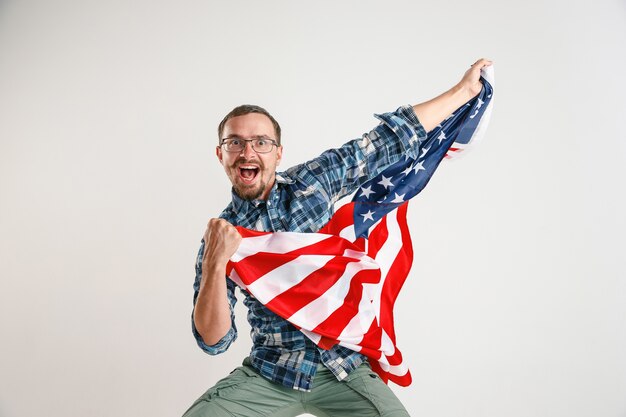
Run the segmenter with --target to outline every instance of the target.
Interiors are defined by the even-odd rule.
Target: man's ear
[[[283,150],[282,146],[278,146],[277,149],[277,161],[276,165],[279,166],[282,158],[282,150]]]
[[[222,152],[222,150],[220,146],[216,146],[216,155],[220,163],[223,165]]]

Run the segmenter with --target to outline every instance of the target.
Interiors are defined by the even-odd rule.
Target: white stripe
[[[379,285],[367,283],[363,285],[363,296],[359,304],[359,313],[353,317],[346,327],[343,330],[338,339],[349,343],[358,344],[362,341],[364,335],[371,326],[372,322],[376,319],[376,312],[375,307],[371,300],[373,296],[376,292],[375,288]]]
[[[407,374],[408,370],[408,365],[404,362],[403,362],[398,365],[393,365],[393,366],[379,360],[378,362],[383,370],[391,374],[399,376],[403,376]]]
[[[463,151],[466,148],[470,146],[467,144],[460,143],[454,142],[451,147],[454,148],[459,148],[457,149],[449,149],[448,152],[455,153]]]
[[[355,226],[351,224],[340,231],[339,236],[353,243],[356,239],[354,227]]]
[[[321,339],[321,335],[312,332],[304,329],[300,329],[301,332],[312,341],[316,344],[318,344]]]
[[[231,258],[231,261],[238,262],[247,257],[267,250],[271,245],[271,253],[283,254],[289,252],[311,245],[318,243],[330,237],[331,235],[316,233],[277,232],[258,236],[243,238],[237,251]]]
[[[376,360],[383,370],[384,371],[390,374],[398,376],[405,376],[409,371],[407,363],[404,361],[397,365],[390,365],[386,356],[382,355],[379,359]],[[340,341],[339,345],[358,352],[362,350],[362,346]]]
[[[235,269],[233,269],[230,274],[229,277],[234,283],[238,285],[242,288],[244,289],[248,288],[246,286],[241,279]]]
[[[345,342],[340,340],[339,345],[345,347],[349,349],[357,352],[361,352],[362,348],[362,346],[358,344],[356,344]]]
[[[305,279],[308,275],[322,267],[335,257],[331,255],[302,255],[289,262],[278,267],[272,270],[258,279],[248,286],[249,291],[263,304],[269,303],[272,299]]]
[[[254,255],[267,247],[269,243],[272,239],[272,234],[267,234],[258,236],[243,238],[236,253],[229,259],[233,262],[238,262],[248,256]]]
[[[376,259],[381,268],[381,281],[375,284],[364,284],[364,296],[359,305],[359,313],[348,324],[343,330],[339,339],[348,343],[359,344],[362,340],[364,335],[369,329],[373,320],[380,319],[380,299],[383,285],[392,263],[402,246],[402,240],[396,235],[400,235],[400,230],[397,221],[397,210],[387,213],[386,220],[387,218],[388,237],[377,254]]]
[[[325,320],[344,303],[344,300],[350,288],[350,284],[353,277],[360,271],[377,269],[379,266],[364,253],[346,250],[344,256],[360,259],[359,261],[347,264],[341,277],[324,293],[310,303],[303,307],[287,319],[289,321],[308,330],[312,330]]]
[[[404,360],[400,364],[394,365],[390,365],[388,360],[388,356],[382,355],[377,361],[378,363],[384,371],[394,375],[401,376],[406,375],[409,370],[407,364]],[[341,343],[339,344],[347,348],[352,349],[351,345]]]
[[[482,68],[481,71],[481,76],[487,80],[495,90],[495,76],[494,67],[495,66],[491,65],[490,66]]]
[[[381,346],[380,350],[386,355],[384,356],[393,356],[395,353],[396,349],[393,342],[388,334],[385,330],[386,329],[382,329]]]
[[[386,218],[388,233],[387,239],[378,252],[375,259],[380,266],[381,270],[381,281],[376,287],[372,288],[372,297],[377,319],[380,320],[380,305],[382,289],[386,280],[390,269],[393,263],[403,246],[402,235],[397,219],[398,209],[388,212]]]

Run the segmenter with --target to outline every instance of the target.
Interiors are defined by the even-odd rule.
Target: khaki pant
[[[306,412],[319,417],[346,417],[350,416],[367,417],[409,417],[408,413],[387,385],[372,371],[366,362],[351,373],[342,381],[338,381],[330,371],[321,365],[318,369],[311,392],[298,391],[272,382],[259,375],[250,365],[249,359],[245,359],[243,364],[205,393],[187,411],[183,417],[294,417]]]

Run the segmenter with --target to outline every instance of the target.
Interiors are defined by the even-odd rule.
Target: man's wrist
[[[482,83],[478,83],[479,85],[475,86],[471,86],[464,82],[461,82],[457,84],[450,90],[455,97],[458,97],[459,102],[458,105],[459,107],[464,104],[471,100],[479,94],[482,87]]]
[[[467,85],[463,83],[459,83],[452,87],[449,91],[452,97],[454,98],[455,108],[457,108],[461,106],[472,99],[474,96],[471,90]]]
[[[203,284],[208,280],[222,279],[225,275],[226,267],[229,259],[214,259],[208,258],[212,260],[210,261],[205,259],[202,264],[202,282]]]

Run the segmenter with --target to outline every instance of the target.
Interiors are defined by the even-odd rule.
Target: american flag
[[[319,346],[326,349],[338,344],[363,354],[385,382],[392,381],[404,387],[411,383],[411,375],[396,345],[393,312],[394,303],[410,270],[413,258],[413,250],[406,217],[408,201],[424,188],[443,158],[455,158],[472,146],[483,136],[493,104],[493,68],[488,66],[481,74],[483,89],[479,95],[461,107],[428,134],[419,147],[418,159],[407,158],[393,165],[361,187],[351,202],[339,208],[328,224],[317,233],[282,232],[278,233],[260,232],[237,227],[243,238],[239,248],[228,264],[226,275],[271,310],[294,325]],[[404,128],[388,113],[377,116],[392,129]]]

